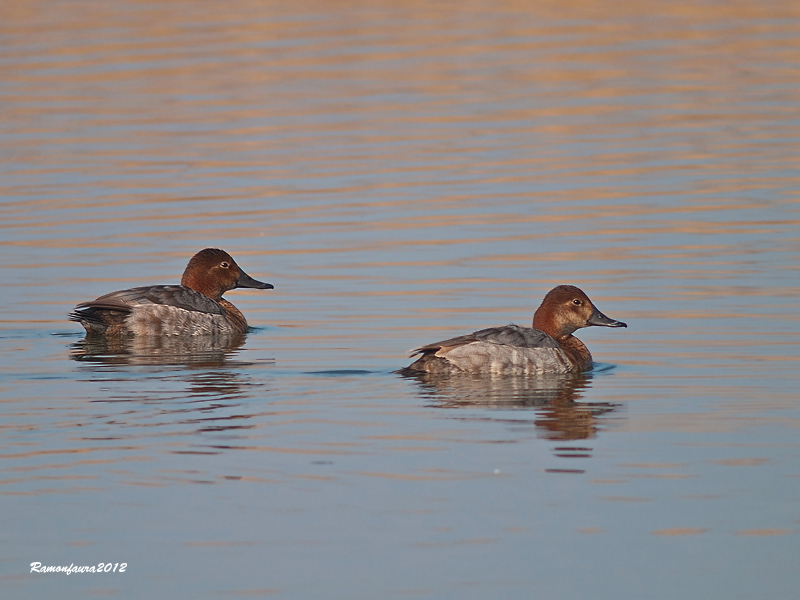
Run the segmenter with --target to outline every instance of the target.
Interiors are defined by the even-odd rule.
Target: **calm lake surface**
[[[783,599],[797,596],[800,548],[800,8],[796,1],[662,3],[556,2],[104,2],[46,0],[8,3],[0,9],[0,277],[0,585],[9,599],[274,597],[292,599],[680,598]],[[74,304],[120,288],[178,281],[190,255],[207,246],[226,248],[249,274],[276,287],[228,293],[254,327],[243,345],[229,348],[97,350],[84,345],[81,326],[66,320]],[[609,317],[628,322],[628,329],[593,328],[579,332],[599,363],[596,371],[574,379],[496,378],[424,381],[397,376],[413,347],[488,326],[529,322],[545,293],[560,283],[578,284]],[[30,573],[33,561],[46,566],[125,564],[125,572],[94,574]]]

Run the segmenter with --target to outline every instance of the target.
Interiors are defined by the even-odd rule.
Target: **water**
[[[500,3],[103,3],[42,1],[5,6],[0,20],[1,190],[0,427],[0,579],[13,598],[274,596],[280,598],[788,598],[796,591],[800,492],[798,298],[800,16],[793,2],[612,4]],[[242,345],[191,353],[87,351],[80,328],[65,317],[76,303],[119,288],[177,281],[190,255],[207,245],[226,248],[249,274],[276,287],[228,294],[255,327]],[[580,332],[600,367],[575,379],[424,381],[394,375],[417,345],[511,321],[527,325],[545,292],[558,283],[579,284],[608,316],[628,322],[628,330],[593,329]],[[126,564],[125,573],[30,574],[36,560],[44,565]]]

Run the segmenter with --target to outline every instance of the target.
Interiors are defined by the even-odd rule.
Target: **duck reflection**
[[[556,441],[582,440],[594,438],[599,428],[598,420],[614,411],[618,405],[605,402],[580,402],[584,391],[591,387],[592,376],[591,372],[574,374],[527,376],[451,374],[447,375],[402,370],[399,374],[419,385],[418,393],[432,407],[448,409],[481,408],[496,410],[518,410],[531,409],[536,412],[533,421],[538,437]]]
[[[77,361],[110,365],[121,364],[150,366],[163,365],[221,366],[235,354],[245,341],[245,334],[233,334],[210,336],[172,336],[88,337],[72,345],[71,357]]]
[[[254,365],[234,358],[244,342],[246,336],[237,334],[232,336],[161,337],[134,336],[126,338],[87,338],[71,345],[71,358],[81,363],[81,369],[100,374],[103,391],[93,402],[115,404],[123,401],[127,406],[113,418],[113,432],[108,432],[108,439],[122,439],[132,434],[127,428],[135,428],[137,440],[142,436],[142,427],[150,426],[159,431],[168,428],[178,435],[182,432],[190,435],[186,448],[172,451],[183,453],[215,454],[236,447],[247,438],[246,430],[254,427],[249,419],[257,413],[246,400],[256,392],[263,393],[264,385],[254,384],[247,372]],[[142,371],[137,367],[154,367]]]

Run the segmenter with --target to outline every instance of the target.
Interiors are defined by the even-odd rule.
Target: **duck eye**
[[[575,305],[578,306],[582,305],[582,301],[579,299],[575,299],[571,302]]]
[[[220,262],[220,267],[224,269],[228,269],[230,266],[228,262],[224,261],[221,264]]]

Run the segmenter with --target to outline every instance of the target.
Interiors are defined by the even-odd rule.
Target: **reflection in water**
[[[592,373],[586,373],[559,375],[551,374],[536,376],[516,376],[500,375],[482,376],[466,374],[442,375],[404,370],[399,374],[418,384],[420,396],[432,406],[439,408],[470,408],[481,407],[495,410],[534,409],[536,416],[534,420],[538,436],[547,439],[561,441],[595,438],[598,427],[598,418],[614,411],[618,405],[605,402],[590,403],[577,401],[583,396],[582,391],[590,387]]]
[[[142,439],[141,427],[152,427],[158,430],[170,429],[176,433],[188,426],[191,432],[209,435],[226,434],[225,438],[194,440],[186,447],[170,451],[181,453],[213,454],[230,447],[231,435],[237,430],[247,430],[254,426],[247,420],[257,414],[251,411],[242,412],[242,400],[253,394],[254,387],[243,367],[253,366],[232,359],[244,342],[246,336],[237,334],[230,336],[166,337],[96,338],[88,337],[72,346],[71,357],[89,370],[102,374],[103,398],[93,402],[130,404],[123,413],[114,416],[112,429],[103,432],[103,439]],[[149,374],[143,379],[136,374],[128,374],[128,367],[165,367]],[[110,371],[117,375],[108,377]]]
[[[137,336],[118,338],[88,337],[72,346],[71,357],[77,361],[107,364],[160,365],[222,366],[244,343],[245,334],[232,334],[230,335],[181,337],[151,336]]]

